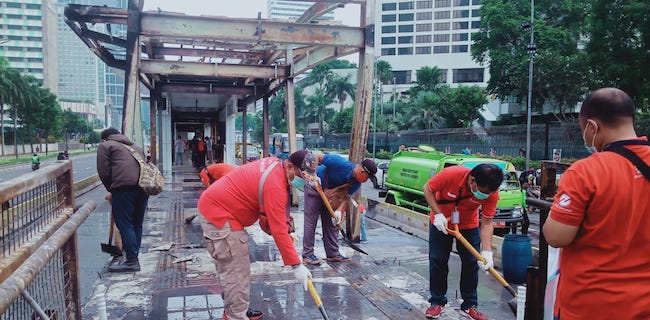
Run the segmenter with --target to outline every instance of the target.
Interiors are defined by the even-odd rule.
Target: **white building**
[[[453,86],[462,85],[477,85],[485,87],[489,78],[488,67],[479,65],[471,59],[472,34],[480,30],[480,0],[381,0],[378,7],[375,34],[375,47],[380,58],[390,63],[393,69],[398,90],[405,90],[411,82],[416,81],[416,71],[424,66],[437,67],[444,72],[442,80]]]
[[[281,1],[281,0],[267,0],[267,18],[272,19],[282,19],[295,20],[301,16],[308,8],[312,6],[312,2]],[[334,20],[334,12],[329,12],[318,19],[321,20]]]
[[[98,118],[98,109],[94,103],[86,102],[63,101],[59,101],[59,104],[62,110],[69,110],[75,113],[79,114],[85,119],[89,121]]]
[[[0,5],[0,55],[7,59],[11,68],[18,70],[22,75],[30,75],[41,81],[42,85],[56,94],[58,93],[57,78],[56,15],[56,10],[53,2],[49,0],[1,0]]]

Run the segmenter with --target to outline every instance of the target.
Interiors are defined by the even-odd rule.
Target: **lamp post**
[[[393,121],[395,117],[395,113],[396,95],[396,77],[393,77]]]
[[[377,66],[378,60],[376,56],[375,60],[374,77],[375,89],[373,93],[374,97],[373,102],[373,118],[374,116],[373,123],[373,160],[377,161],[376,160],[376,142],[377,120],[377,100],[378,94],[377,89],[379,89],[379,82],[377,78],[378,73],[377,68]]]
[[[531,0],[531,4],[530,11],[531,15],[530,17],[530,21],[524,23],[523,27],[526,31],[530,30],[530,41],[527,47],[527,51],[529,55],[529,75],[528,88],[527,111],[526,143],[526,169],[530,169],[530,160],[531,138],[531,128],[532,98],[533,70],[533,65],[534,57],[536,50],[536,46],[534,40],[534,0]]]

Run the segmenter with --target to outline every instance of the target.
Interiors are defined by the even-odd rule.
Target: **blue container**
[[[532,250],[530,237],[526,235],[514,234],[505,235],[502,247],[502,262],[503,272],[505,280],[511,283],[521,284],[526,282],[527,274],[527,267],[532,265]]]

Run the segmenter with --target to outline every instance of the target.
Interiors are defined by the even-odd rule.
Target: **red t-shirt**
[[[648,292],[650,285],[650,184],[629,160],[613,152],[600,152],[576,162],[561,176],[558,189],[549,216],[560,223],[580,227],[574,241],[561,249],[560,262],[560,274],[555,311],[556,315],[560,310],[561,320],[582,319],[650,319],[650,296]],[[650,165],[650,146],[626,146],[646,162]]]
[[[458,209],[460,218],[459,229],[471,229],[479,227],[478,214],[478,207],[482,205],[482,214],[486,217],[491,218],[495,215],[498,198],[498,192],[492,192],[486,200],[478,200],[468,188],[466,183],[466,179],[472,169],[461,166],[450,166],[431,177],[427,184],[434,194],[437,201],[443,200],[452,202],[442,204],[438,202],[438,206],[444,215],[449,218],[456,207],[455,201],[460,196],[460,200],[458,204]],[[433,224],[435,212],[430,211],[430,220]]]
[[[246,227],[253,225],[260,218],[260,212],[258,196],[258,188],[261,177],[265,170],[274,162],[279,160],[275,158],[266,158],[261,160],[255,161],[236,168],[231,172],[214,183],[205,191],[201,195],[198,202],[198,210],[206,219],[220,229],[229,220],[232,230],[242,230]],[[300,260],[288,232],[288,226],[286,213],[289,196],[289,184],[286,177],[283,163],[275,166],[267,177],[263,187],[264,208],[273,237],[283,259],[285,265],[292,265],[299,264]]]
[[[227,174],[235,168],[229,164],[223,163],[218,163],[208,166],[200,171],[199,175],[203,183],[206,187],[210,185],[210,178],[206,172],[206,168],[212,179],[215,182]]]

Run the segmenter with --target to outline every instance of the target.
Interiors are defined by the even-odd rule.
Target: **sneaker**
[[[480,320],[488,320],[487,316],[486,316],[477,310],[476,307],[471,307],[468,309],[461,309],[461,315],[463,315],[471,319]]]
[[[445,306],[443,305],[432,305],[426,310],[425,315],[427,319],[433,319],[438,318],[445,308]]]
[[[117,264],[113,264],[109,266],[107,270],[110,272],[136,272],[141,270],[140,267],[139,262],[140,261],[137,260],[133,261],[127,261]]]
[[[351,258],[343,256],[344,255],[339,254],[339,255],[332,257],[328,257],[325,259],[329,262],[347,262],[351,261]]]
[[[322,260],[317,257],[313,254],[305,257],[303,257],[303,263],[307,264],[308,265],[320,265],[322,262]]]
[[[263,312],[255,310],[249,308],[246,314],[248,319],[251,320],[258,320],[263,318],[264,314]],[[227,320],[227,314],[224,312],[222,319],[223,320]]]

